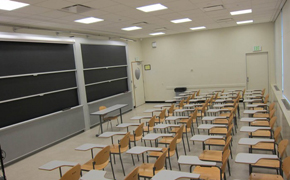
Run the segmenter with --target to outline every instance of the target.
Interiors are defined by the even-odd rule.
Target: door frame
[[[248,85],[247,76],[248,78],[247,73],[248,73],[247,62],[247,55],[260,54],[267,54],[267,72],[268,76],[267,79],[268,83],[268,87],[266,87],[268,90],[268,94],[270,89],[269,88],[270,84],[269,79],[270,74],[269,73],[269,55],[268,51],[263,51],[265,52],[255,52],[247,53],[245,54],[246,74],[246,89],[248,89]]]
[[[136,104],[136,98],[135,87],[134,76],[133,67],[133,63],[140,63],[141,65],[141,70],[143,81],[142,80],[143,85],[144,99],[145,101],[145,94],[144,83],[143,68],[142,62],[138,61],[132,61],[131,64],[131,68],[132,82],[133,83],[132,86],[134,87],[132,87],[134,98],[133,96],[134,101],[134,105],[135,109],[137,107]]]

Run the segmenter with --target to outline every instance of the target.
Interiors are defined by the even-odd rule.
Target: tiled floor
[[[6,168],[7,180],[54,180],[59,179],[59,171],[57,170],[49,171],[39,170],[38,167],[52,160],[61,160],[84,163],[90,159],[91,157],[90,151],[76,151],[75,148],[85,143],[111,144],[110,138],[98,138],[94,136],[98,132],[99,128],[98,126],[83,133],[77,135],[71,138],[24,159],[7,167]],[[236,164],[234,161],[236,154],[240,152],[248,152],[248,147],[236,144],[241,137],[247,137],[247,133],[238,132],[233,138],[233,144],[232,148],[233,154],[233,159],[230,159],[231,169],[231,177],[227,172],[227,180],[243,180],[248,179],[249,172],[247,164]],[[142,112],[147,109],[152,108],[156,104],[145,104],[123,115],[123,122],[132,122],[131,117],[138,115],[149,115]],[[124,153],[123,160],[126,174],[130,173],[135,168],[132,164],[132,160],[130,155]],[[121,180],[124,179],[119,159],[116,155],[116,164],[114,164],[114,169],[117,180]],[[194,155],[198,156],[201,152],[201,143],[195,143],[194,146],[191,142],[191,151],[186,155]],[[173,170],[178,170],[176,155],[171,158],[172,162]],[[253,170],[256,172],[264,172],[275,173],[275,170],[264,170],[258,168]],[[112,178],[111,169],[109,165],[105,170],[107,171],[106,178]],[[180,155],[184,155],[183,147],[180,143],[178,149]],[[116,122],[113,122],[113,131],[126,131],[126,129],[119,129],[114,126]],[[182,166],[182,171],[189,171],[189,166]],[[142,161],[138,162],[135,158],[136,166],[140,165]],[[239,123],[239,129],[242,125],[246,125],[248,124]],[[201,131],[200,134],[206,134],[206,132]],[[64,173],[68,168],[63,168]],[[241,116],[243,111],[241,104]],[[153,157],[150,162],[154,162]],[[106,125],[104,125],[104,129],[106,130]],[[140,141],[137,145],[141,145]],[[95,152],[99,151],[95,148]],[[220,150],[221,148],[215,148]],[[131,131],[135,128],[133,127]]]

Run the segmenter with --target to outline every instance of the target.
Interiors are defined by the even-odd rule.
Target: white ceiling
[[[132,38],[141,38],[150,37],[149,33],[153,33],[158,28],[166,28],[165,34],[175,34],[179,33],[190,32],[190,27],[203,26],[209,29],[237,26],[236,21],[240,21],[253,19],[255,23],[273,22],[280,10],[285,0],[17,0],[17,1],[31,4],[29,6],[12,11],[8,11],[0,10],[0,24],[16,25],[20,26],[46,28],[57,30],[67,30],[95,34],[104,34]],[[80,4],[93,8],[92,10],[82,13],[77,14],[60,11],[64,7],[75,5]],[[153,4],[160,3],[169,9],[146,13],[138,10],[137,11],[136,7]],[[74,22],[75,20],[91,16],[103,19],[105,21],[91,24],[82,24]],[[143,29],[134,31],[122,31],[121,28],[127,27],[139,22],[147,22],[147,25],[142,26]],[[229,12],[245,9],[252,9],[253,13],[243,15],[231,16]],[[225,9],[209,12],[205,12],[202,8],[215,5],[223,5]],[[190,22],[178,24],[171,23],[170,20],[178,19],[180,18],[189,18],[193,20]],[[218,22],[222,19],[226,19],[231,17],[233,21],[223,22]]]

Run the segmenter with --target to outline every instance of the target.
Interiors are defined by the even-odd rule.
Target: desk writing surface
[[[118,104],[107,108],[106,109],[91,113],[91,115],[104,115],[109,113],[115,110],[117,110],[126,106],[128,105],[126,104]]]
[[[128,132],[106,132],[101,134],[100,133],[99,137],[108,138],[106,137],[111,137],[115,135],[124,135]]]
[[[123,123],[116,126],[117,127],[118,127],[121,128],[119,127],[123,128],[131,126],[138,126],[141,124],[139,123]]]
[[[247,114],[251,114],[260,113],[267,112],[267,110],[244,110],[244,112],[242,113]]]
[[[164,134],[160,133],[149,133],[151,134],[147,134],[141,139],[146,140],[153,140],[157,139],[161,137],[173,137],[173,134],[168,134],[162,133]]]
[[[258,102],[262,102],[262,99],[246,99],[242,102],[247,103]]]
[[[206,161],[204,161],[200,160],[198,156],[189,156],[181,155],[178,160],[178,163],[181,164],[189,165],[204,166],[216,166],[216,162]]]
[[[74,149],[77,150],[81,151],[85,151],[95,148],[103,148],[109,145],[97,144],[85,143],[87,144],[84,144]]]
[[[228,111],[224,109],[209,109],[205,112],[210,113],[215,113],[223,111]]]
[[[201,124],[203,125],[199,125],[198,128],[199,129],[204,129],[208,130],[212,128],[219,127],[226,127],[226,125],[221,125],[207,124]]]
[[[162,151],[162,148],[152,147],[150,147],[136,146],[126,151],[126,153],[131,154],[141,154],[148,151]]]
[[[195,135],[191,137],[190,140],[192,141],[196,141],[203,142],[209,139],[224,139],[224,137],[223,136],[219,136],[207,135]]]
[[[260,118],[248,117],[250,118],[243,117],[245,118],[241,118],[240,121],[243,122],[253,122],[257,120],[267,120],[267,118]]]
[[[162,104],[160,105],[155,105],[154,107],[156,108],[169,107],[172,105],[170,104]]]
[[[218,100],[213,101],[216,103],[222,103],[226,101],[222,99],[218,99]]]
[[[203,117],[202,120],[203,121],[212,121],[216,119],[225,119],[228,117],[224,116],[205,116],[207,117]]]
[[[148,113],[157,112],[161,112],[163,110],[161,109],[148,109],[144,111],[144,113]]]
[[[271,143],[274,142],[274,139],[258,138],[241,138],[238,143],[238,144],[243,145],[255,145],[261,142],[267,142]]]
[[[251,108],[263,106],[267,106],[267,104],[249,104],[245,107],[250,108]]]
[[[258,130],[269,130],[272,128],[268,127],[264,127],[252,126],[243,126],[242,128],[241,126],[240,132],[254,132]]]
[[[134,120],[146,119],[150,119],[153,117],[149,116],[135,116],[129,119]]]
[[[108,179],[104,177],[106,173],[106,171],[96,170],[90,170],[90,171],[84,174],[80,179],[81,180],[110,180],[112,179]]]
[[[180,119],[187,119],[190,117],[188,116],[170,116],[168,117],[164,120],[173,121]]]
[[[78,164],[79,163],[66,161],[52,160],[54,161],[51,161],[39,167],[39,169],[43,170],[47,170],[50,171],[61,167],[66,166],[72,167]]]
[[[198,174],[186,172],[176,171],[166,170],[162,170],[157,173],[157,174],[152,177],[152,180],[176,180],[182,178],[199,179],[200,175]]]
[[[159,124],[157,125],[156,125],[152,128],[157,129],[164,129],[170,127],[180,127],[180,125],[172,124]]]
[[[184,105],[184,107],[189,107],[202,106],[202,104],[186,104],[188,105]]]
[[[235,159],[236,164],[237,163],[252,164],[258,163],[257,162],[261,159],[278,159],[278,156],[276,155],[264,154],[260,154],[244,153],[238,153]]]

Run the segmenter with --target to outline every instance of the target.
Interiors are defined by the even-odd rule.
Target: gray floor
[[[111,143],[110,139],[104,138],[96,138],[95,135],[98,132],[99,128],[98,126],[90,130],[75,136],[67,140],[57,144],[40,152],[26,158],[5,168],[8,180],[50,180],[59,179],[59,174],[58,170],[49,171],[39,170],[38,167],[52,160],[61,160],[84,163],[91,158],[90,151],[76,151],[75,148],[85,143],[94,143],[109,144]],[[238,132],[233,138],[233,143],[232,150],[234,158],[230,160],[232,177],[227,172],[227,180],[243,180],[248,179],[249,171],[247,165],[234,163],[235,155],[240,152],[248,152],[248,147],[239,145],[236,144],[241,137],[247,137],[247,133]],[[123,115],[124,122],[132,122],[131,117],[138,115],[149,115],[142,112],[147,109],[152,108],[156,104],[145,104]],[[120,161],[116,155],[116,163],[114,166],[115,175],[117,180],[120,180],[124,179],[120,162]],[[130,173],[133,168],[131,156],[123,154],[123,158],[126,174]],[[198,156],[202,150],[201,143],[195,143],[195,145],[191,144],[191,151],[186,155],[194,155]],[[176,157],[175,156],[171,158],[173,167],[173,170],[178,170]],[[109,165],[105,170],[107,171],[106,178],[112,178],[111,169]],[[253,172],[260,172],[277,173],[273,170],[257,169]],[[178,150],[180,155],[184,155],[182,144],[178,144]],[[126,131],[126,129],[117,129],[113,123],[113,131]],[[182,166],[182,171],[189,172],[189,167],[187,166]],[[140,165],[142,161],[138,162],[135,158],[136,166]],[[239,123],[239,128],[243,125],[248,125],[243,123]],[[107,125],[105,124],[103,129],[107,130]],[[200,134],[206,134],[206,132],[201,131]],[[63,168],[64,173],[68,168]],[[243,113],[242,105],[240,105],[241,109]],[[137,145],[141,145],[140,141]],[[94,152],[98,152],[97,148]],[[150,162],[154,162],[153,158]],[[133,131],[133,128],[129,130]]]

